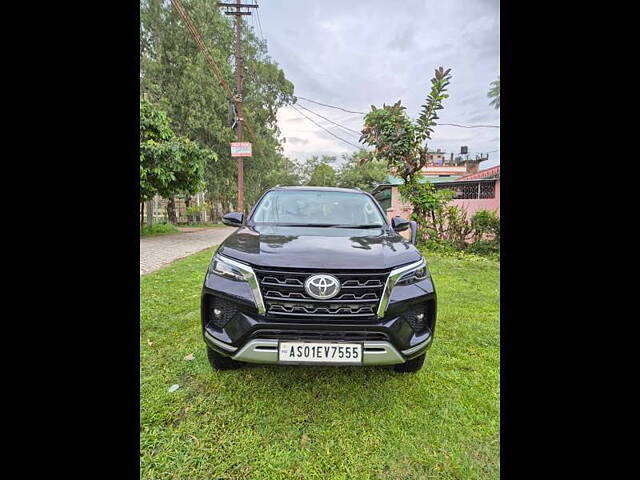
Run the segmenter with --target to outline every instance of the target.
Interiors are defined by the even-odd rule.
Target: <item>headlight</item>
[[[253,296],[255,304],[259,313],[263,315],[267,312],[263,300],[257,278],[254,271],[250,266],[232,259],[216,254],[211,263],[209,271],[214,274],[237,281],[247,282]]]
[[[417,267],[402,275],[397,281],[396,285],[409,285],[425,279],[429,276],[429,272],[425,262],[423,259],[422,265]]]
[[[215,255],[213,260],[211,264],[210,271],[221,276],[233,279],[239,281],[246,281],[243,271],[238,268],[234,266],[228,261],[217,255]]]
[[[425,259],[423,257],[421,260],[405,266],[397,268],[391,271],[386,281],[382,296],[378,305],[377,316],[382,319],[386,311],[393,288],[397,285],[408,285],[427,278],[429,274]]]

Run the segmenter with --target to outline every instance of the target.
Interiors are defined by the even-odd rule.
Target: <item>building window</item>
[[[447,189],[455,191],[455,199],[486,199],[495,198],[495,180],[490,181],[476,181],[440,183],[435,185],[437,189]]]

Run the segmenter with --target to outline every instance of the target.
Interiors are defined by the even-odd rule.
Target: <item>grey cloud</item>
[[[393,39],[387,44],[387,48],[392,50],[396,50],[405,51],[405,49],[412,47],[415,43],[415,33],[410,30],[405,30],[405,31],[397,33]]]
[[[368,112],[371,104],[379,106],[401,100],[409,115],[416,117],[428,93],[429,81],[435,68],[441,65],[452,69],[453,77],[444,109],[440,113],[440,123],[499,123],[499,112],[489,105],[487,94],[490,82],[498,78],[500,57],[499,34],[499,2],[495,0],[453,0],[443,1],[405,0],[391,4],[386,0],[352,0],[348,2],[333,0],[271,0],[260,5],[261,22],[271,57],[278,62],[295,86],[295,94],[349,109]],[[288,115],[280,124],[283,136],[290,140],[285,144],[285,153],[291,157],[342,153],[355,150],[298,115]],[[429,147],[459,150],[461,142],[468,143],[470,150],[495,150],[501,147],[495,129],[458,129],[442,126],[437,128]],[[361,117],[336,110],[300,101],[303,105],[335,121],[357,130],[361,129]],[[351,141],[340,129],[330,128],[333,132]],[[295,144],[294,138],[301,139],[304,143]],[[325,126],[329,125],[310,115]]]
[[[308,144],[309,142],[309,140],[297,137],[288,137],[286,141],[291,144],[297,145],[298,144]]]

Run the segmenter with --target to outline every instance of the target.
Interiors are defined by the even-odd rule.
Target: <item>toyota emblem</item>
[[[306,280],[304,286],[307,293],[313,298],[323,300],[331,299],[339,293],[341,284],[338,279],[330,275],[324,274],[320,274],[318,275],[313,275]]]

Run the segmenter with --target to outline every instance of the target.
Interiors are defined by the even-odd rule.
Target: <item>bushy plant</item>
[[[199,205],[192,205],[186,208],[186,215],[190,217],[200,214],[200,213],[208,211],[211,207],[211,206],[208,202],[204,202]]]
[[[465,249],[468,245],[467,241],[473,230],[472,224],[468,219],[467,210],[463,207],[453,205],[444,206],[441,217],[444,225],[443,232],[444,240],[454,245],[459,249]]]
[[[490,238],[499,244],[500,239],[500,220],[495,211],[479,210],[473,216],[471,220],[471,224],[473,228],[474,236],[474,241],[477,242],[482,240],[488,236],[493,238]]]
[[[173,224],[165,222],[160,222],[162,223],[157,223],[150,227],[145,226],[141,229],[140,236],[162,235],[164,234],[179,233],[180,231]]]
[[[499,243],[494,241],[480,240],[474,242],[470,244],[466,251],[473,254],[477,255],[488,256],[499,255],[500,252]]]
[[[428,240],[442,240],[443,234],[443,227],[442,214],[448,202],[452,199],[454,194],[452,191],[442,189],[438,191],[432,183],[420,183],[412,179],[399,187],[399,192],[403,199],[407,200],[413,205],[413,209],[410,219],[416,221],[418,225],[418,243],[425,242]]]

